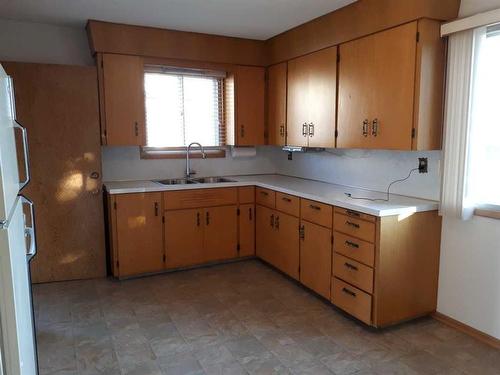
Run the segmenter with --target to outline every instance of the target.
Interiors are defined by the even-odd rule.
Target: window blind
[[[223,84],[225,73],[215,71],[165,67],[161,66],[148,66],[145,70],[146,132],[147,147],[162,148],[174,148],[185,147],[192,142],[198,142],[207,147],[220,147],[226,144],[226,133],[223,112]]]

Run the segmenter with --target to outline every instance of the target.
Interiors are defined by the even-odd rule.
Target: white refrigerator
[[[0,64],[0,375],[36,375],[38,371],[37,367],[36,346],[29,267],[29,263],[36,253],[33,204],[21,194],[21,190],[29,183],[29,166],[26,130],[16,122],[12,82]],[[24,150],[19,150],[24,156],[25,180],[20,182],[16,145],[16,131],[23,139],[22,146]]]

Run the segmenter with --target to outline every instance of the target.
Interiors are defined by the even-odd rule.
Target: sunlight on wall
[[[59,184],[56,194],[56,199],[61,202],[67,202],[76,199],[82,190],[83,186],[83,174],[79,171],[70,171],[67,176],[62,179]]]

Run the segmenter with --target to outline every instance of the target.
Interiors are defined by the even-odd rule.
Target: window
[[[208,149],[218,149],[225,144],[225,130],[223,118],[223,80],[226,73],[152,66],[148,66],[145,72],[146,139],[147,143],[146,152],[184,152],[185,147],[192,142],[198,142]]]
[[[467,199],[476,207],[500,210],[500,90],[500,24],[476,30],[474,41],[475,45],[474,50],[473,80],[471,96],[470,128],[468,154],[466,193]]]

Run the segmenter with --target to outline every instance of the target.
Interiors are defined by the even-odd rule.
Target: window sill
[[[186,148],[158,148],[140,147],[140,159],[186,159]],[[226,149],[216,148],[209,149],[205,149],[205,153],[207,158],[225,158],[226,153]],[[190,159],[198,159],[202,157],[200,150],[196,148],[191,150],[190,155]]]
[[[474,211],[474,215],[477,216],[489,218],[493,219],[500,220],[500,208],[499,210],[495,209],[477,208]]]

